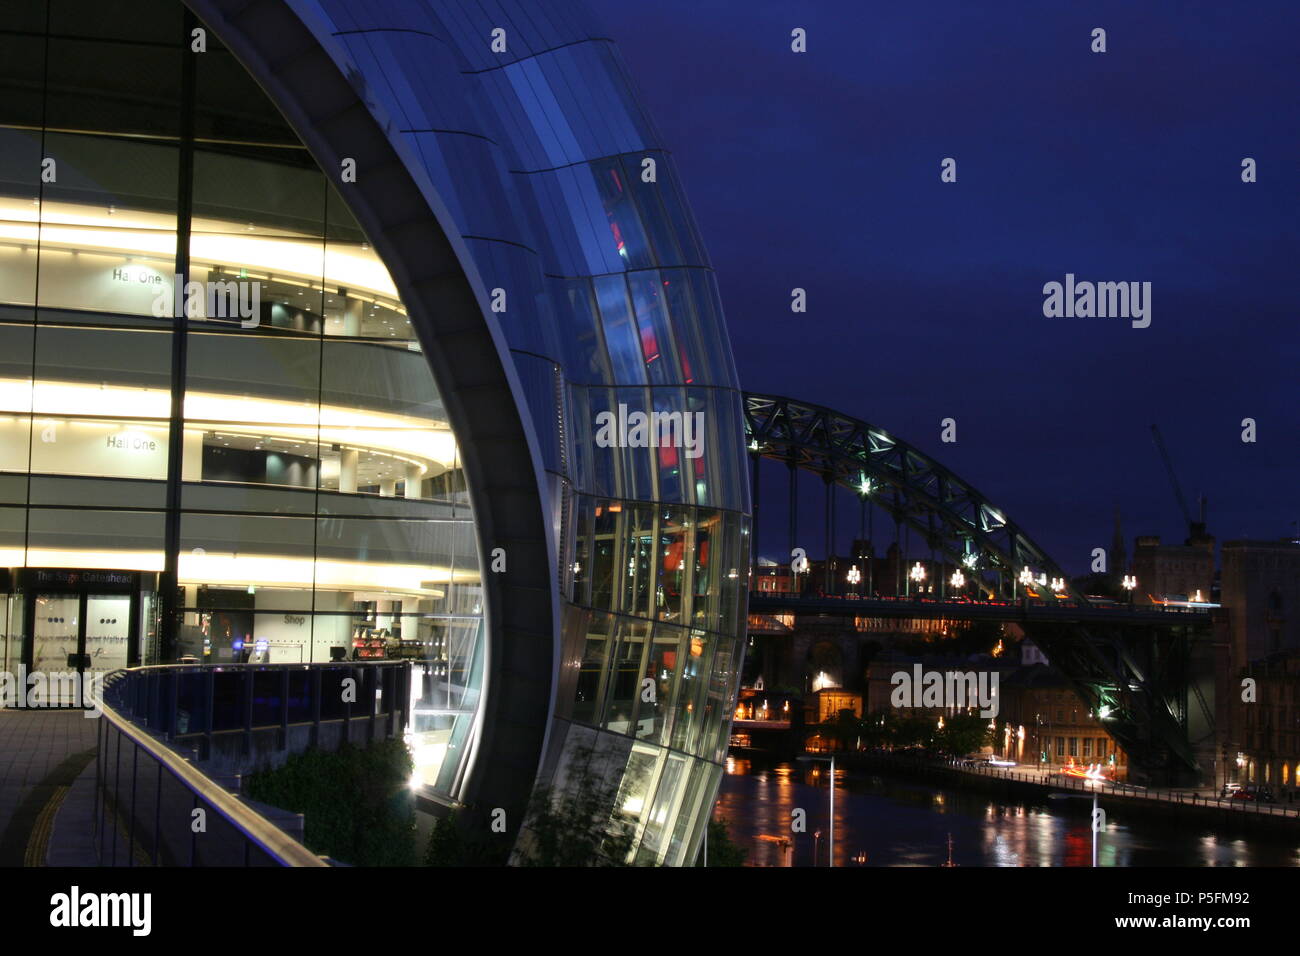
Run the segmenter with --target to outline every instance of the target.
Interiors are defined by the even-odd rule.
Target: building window
[[[1079,755],[1078,750],[1079,738],[1071,737],[1069,740],[1069,756],[1075,757]]]
[[[1085,758],[1089,758],[1092,756],[1093,742],[1092,738],[1083,738],[1083,752],[1082,756]]]
[[[26,533],[16,564],[135,577],[143,599],[133,639],[117,597],[93,598],[85,616],[112,667],[191,660],[213,665],[243,662],[254,654],[277,664],[390,658],[412,662],[411,741],[416,782],[451,792],[462,755],[471,752],[484,663],[483,602],[475,524],[445,403],[389,273],[324,173],[227,50],[207,54],[192,92],[199,130],[181,135],[180,71],[187,38],[136,45],[79,40],[76,58],[50,56],[48,130],[33,130],[0,117],[5,159],[22,143],[78,174],[37,188],[0,183],[0,200],[21,203],[41,242],[0,240],[0,470],[28,478],[9,507]],[[179,613],[174,642],[159,642],[156,604],[170,557],[176,577],[168,595]],[[176,291],[175,243],[181,229],[188,235],[188,276],[203,292]],[[148,109],[133,109],[132,75],[148,73],[164,91]],[[173,379],[174,338],[185,334],[186,376]],[[32,636],[34,655],[60,645],[40,631]],[[148,2],[142,23],[180,5]],[[56,50],[28,33],[19,45]],[[38,336],[29,315],[40,308]]]
[[[1065,756],[1065,737],[1056,737],[1056,755],[1059,757]]]

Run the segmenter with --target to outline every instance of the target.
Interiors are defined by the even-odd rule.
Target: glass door
[[[129,595],[99,595],[91,594],[86,596],[86,607],[82,637],[82,660],[89,666],[82,676],[83,681],[89,678],[97,681],[110,671],[127,667],[131,626],[131,599]]]
[[[20,592],[5,596],[5,630],[2,641],[3,647],[3,663],[1,669],[6,673],[18,675],[24,643],[24,597]]]
[[[80,595],[48,594],[35,595],[33,611],[33,636],[31,669],[33,673],[45,675],[45,685],[49,692],[46,704],[52,706],[71,706],[79,703],[72,681],[48,679],[53,675],[63,675],[69,671],[69,657],[80,653]]]

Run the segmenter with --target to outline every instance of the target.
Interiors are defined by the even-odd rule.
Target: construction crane
[[[1199,500],[1200,510],[1199,521],[1193,521],[1191,514],[1160,431],[1157,425],[1152,424],[1151,429],[1155,444],[1161,456],[1178,503],[1189,531],[1189,544],[1192,539],[1205,535],[1205,499],[1202,495]]]

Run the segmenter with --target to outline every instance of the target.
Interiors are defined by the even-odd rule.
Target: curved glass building
[[[110,669],[144,663],[410,658],[415,666],[411,746],[425,795],[483,821],[503,809],[508,842],[519,838],[534,789],[579,787],[593,773],[613,783],[603,812],[634,835],[631,862],[676,865],[693,861],[719,780],[743,649],[749,506],[740,397],[713,276],[663,145],[635,99],[615,47],[578,4],[431,0],[190,0],[12,0],[0,25],[0,247],[0,554],[4,669]]]

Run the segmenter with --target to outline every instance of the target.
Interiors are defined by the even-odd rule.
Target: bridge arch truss
[[[1037,580],[1058,578],[1064,583],[1060,595],[1085,606],[1088,600],[1072,588],[1064,572],[1003,509],[941,463],[878,426],[817,405],[780,396],[745,393],[746,442],[756,470],[758,458],[781,461],[794,468],[812,472],[888,513],[896,522],[920,534],[930,550],[960,564],[991,595],[1012,598],[1020,595],[1018,577],[1027,567]]]

